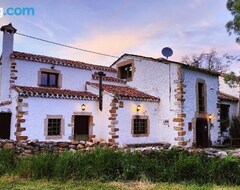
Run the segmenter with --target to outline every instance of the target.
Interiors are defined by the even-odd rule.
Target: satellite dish
[[[173,50],[171,49],[172,48],[166,47],[162,49],[162,55],[166,57],[168,60],[168,56],[169,57],[173,55]]]

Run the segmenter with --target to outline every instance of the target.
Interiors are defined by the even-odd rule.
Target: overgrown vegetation
[[[1,175],[16,175],[20,177],[33,179],[62,180],[76,180],[80,181],[85,180],[95,180],[104,182],[115,181],[123,181],[121,182],[144,180],[151,182],[191,182],[199,184],[206,184],[210,183],[221,184],[229,184],[240,185],[240,160],[236,158],[229,156],[223,159],[215,158],[208,158],[207,156],[174,149],[160,152],[152,152],[146,155],[143,155],[137,152],[112,151],[105,149],[96,149],[92,151],[81,151],[74,154],[70,152],[65,152],[61,154],[47,153],[36,156],[24,157],[16,157],[11,151],[3,150],[0,151],[0,159]]]
[[[233,117],[232,120],[231,126],[229,130],[230,136],[233,138],[240,138],[240,118],[239,116],[237,117]]]

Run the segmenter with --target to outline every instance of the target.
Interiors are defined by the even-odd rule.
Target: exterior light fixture
[[[137,112],[140,111],[141,107],[139,104],[137,107]]]
[[[209,119],[210,129],[214,127],[213,123],[212,122],[212,116],[213,118],[212,114],[209,114],[208,117]]]
[[[81,107],[81,108],[83,112],[86,108],[85,104],[82,104]]]
[[[119,103],[119,108],[123,108],[124,106],[124,104],[121,100]]]

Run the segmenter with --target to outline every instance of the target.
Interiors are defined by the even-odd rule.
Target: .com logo
[[[12,8],[14,7],[10,7],[5,10],[7,11],[4,11],[4,8],[0,8],[0,18],[2,18],[4,16],[32,16],[36,13],[35,12],[34,8],[30,7],[18,7]]]

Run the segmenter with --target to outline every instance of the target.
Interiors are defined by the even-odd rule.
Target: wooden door
[[[89,116],[75,116],[74,125],[74,140],[82,140],[86,141],[89,140]]]
[[[196,141],[197,147],[203,147],[201,148],[208,147],[209,143],[208,134],[208,123],[207,119],[203,118],[197,118],[196,125]]]
[[[10,134],[11,118],[11,113],[0,113],[0,139],[10,139]]]

